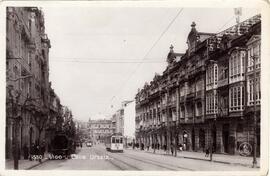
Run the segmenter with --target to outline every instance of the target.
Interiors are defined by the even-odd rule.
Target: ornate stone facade
[[[136,98],[136,139],[139,144],[143,144],[151,147],[155,144],[159,144],[158,146],[170,149],[171,145],[175,147],[180,144],[184,145],[185,150],[194,151],[203,151],[211,146],[215,152],[222,153],[237,154],[239,145],[243,142],[253,143],[253,118],[254,114],[253,82],[253,66],[250,60],[256,54],[256,78],[257,82],[256,97],[256,112],[258,120],[257,126],[259,130],[260,108],[260,89],[259,85],[260,71],[260,35],[261,27],[260,14],[251,18],[217,34],[200,32],[196,31],[196,23],[192,23],[190,32],[187,39],[188,48],[185,53],[175,53],[172,45],[167,58],[168,66],[161,76],[156,74],[150,84],[146,83],[142,89],[138,91]],[[257,138],[259,139],[260,134],[258,129]]]

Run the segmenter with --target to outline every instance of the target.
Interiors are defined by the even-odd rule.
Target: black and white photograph
[[[264,151],[262,133],[263,118],[270,118],[262,115],[263,99],[262,68],[263,70],[262,43],[262,24],[264,20],[261,6],[199,7],[173,6],[157,6],[153,3],[146,6],[127,6],[81,5],[52,5],[52,3],[30,3],[23,5],[6,5],[4,9],[5,19],[5,81],[5,99],[1,100],[5,106],[5,116],[2,120],[5,133],[1,144],[4,151],[4,171],[26,170],[45,171],[57,170],[94,171],[157,171],[161,173],[165,171],[222,171],[235,172],[244,171],[259,174],[262,167]]]

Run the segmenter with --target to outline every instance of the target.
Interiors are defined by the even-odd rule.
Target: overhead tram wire
[[[183,8],[182,7],[175,17],[169,24],[163,33],[162,32],[160,36],[157,40],[146,54],[144,58],[141,60],[145,60],[146,58],[146,57],[158,42],[165,33],[170,27],[180,14],[182,12]],[[135,70],[131,73],[124,83],[125,84],[121,87],[123,88],[128,80],[129,80],[131,76],[135,73],[137,68],[141,65],[142,62],[140,62],[137,66]],[[234,19],[234,16],[232,16],[228,21],[224,23],[225,24],[221,26],[217,32],[217,33],[221,30],[230,22]],[[110,100],[112,103],[112,100],[116,98],[115,94]]]
[[[233,16],[226,22],[225,23],[222,27],[220,27],[216,33],[218,33],[230,22],[236,17]]]
[[[123,88],[124,88],[128,81],[135,72],[136,74],[136,72],[139,67],[150,53],[152,50],[157,44],[164,35],[168,30],[174,22],[182,12],[183,10],[183,8],[181,8],[176,15],[171,21],[165,29],[158,38],[152,46],[147,52],[144,56],[142,60],[141,59],[141,63],[140,61],[137,66],[129,75],[122,85],[116,90],[120,90],[118,91],[121,92]]]
[[[130,64],[143,63],[140,61],[88,61],[72,60],[68,61],[62,60],[51,60],[54,62],[64,62],[79,63],[95,63],[99,64],[97,63],[108,64]],[[150,61],[146,62],[142,62],[147,64],[159,63],[163,63],[166,61]]]

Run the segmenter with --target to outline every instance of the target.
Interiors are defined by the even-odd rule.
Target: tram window
[[[120,143],[123,143],[122,138],[120,138]]]
[[[119,143],[119,138],[116,138],[116,143]]]
[[[112,143],[115,143],[115,137],[112,137]]]

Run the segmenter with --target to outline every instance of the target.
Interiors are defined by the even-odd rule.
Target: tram
[[[123,152],[123,136],[120,134],[113,134],[105,138],[105,146],[107,151],[116,152]]]

